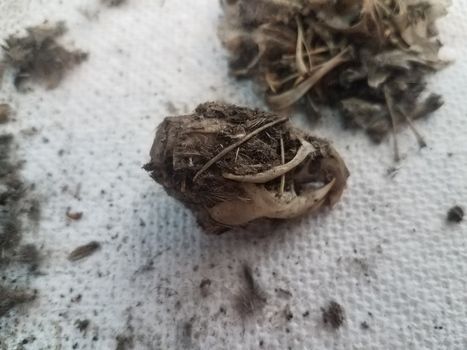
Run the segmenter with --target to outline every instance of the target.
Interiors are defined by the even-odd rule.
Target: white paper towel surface
[[[15,134],[20,159],[25,161],[21,175],[36,186],[36,195],[42,201],[41,227],[25,234],[24,240],[38,244],[44,257],[39,276],[31,277],[31,287],[38,289],[38,298],[30,305],[18,308],[0,320],[0,338],[9,349],[116,349],[117,336],[132,338],[135,349],[467,349],[467,223],[448,227],[445,222],[446,211],[455,204],[467,205],[467,33],[467,1],[455,0],[448,17],[440,21],[445,55],[457,61],[432,79],[432,88],[445,96],[446,104],[433,118],[417,124],[430,146],[420,151],[408,130],[399,136],[405,157],[394,179],[385,174],[393,166],[391,141],[376,147],[362,133],[342,131],[333,118],[323,119],[313,130],[315,134],[330,138],[345,159],[352,174],[342,201],[331,211],[278,225],[256,226],[217,237],[202,234],[190,212],[170,197],[140,167],[146,162],[157,124],[167,115],[191,112],[200,101],[221,100],[247,106],[264,107],[259,97],[255,96],[249,83],[235,81],[228,76],[226,55],[217,38],[217,26],[221,10],[216,0],[132,0],[118,8],[104,8],[95,0],[0,0],[0,29],[3,36],[43,21],[66,20],[69,30],[62,43],[90,52],[89,60],[71,72],[57,89],[48,92],[39,87],[26,94],[18,94],[7,80],[2,86],[1,99],[10,101],[16,111],[15,120],[2,128]],[[232,304],[241,286],[240,268],[247,261],[269,297],[264,312],[243,321]],[[346,309],[345,325],[335,332],[323,327],[320,308],[335,299]],[[73,264],[65,258],[73,248],[93,240],[101,242],[102,249],[85,260]],[[84,213],[82,220],[70,223],[64,215],[68,207]],[[81,333],[74,324],[77,319],[90,319],[87,334]],[[210,278],[209,295],[204,298],[199,288],[202,280]],[[294,317],[288,321],[283,312],[289,308]],[[35,136],[23,131],[37,128]],[[24,339],[35,339],[20,346]],[[361,329],[364,321],[370,329]]]

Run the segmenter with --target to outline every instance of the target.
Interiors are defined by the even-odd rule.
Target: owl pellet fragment
[[[319,116],[321,107],[333,107],[340,111],[346,126],[364,129],[375,142],[379,142],[390,133],[398,131],[401,126],[408,126],[413,132],[420,145],[424,146],[425,142],[413,125],[413,121],[428,116],[443,104],[441,97],[435,93],[425,97],[426,76],[444,67],[446,63],[439,58],[438,53],[442,46],[437,29],[437,20],[446,14],[449,0],[293,0],[235,0],[224,2],[224,16],[219,31],[222,42],[230,54],[230,71],[234,76],[252,78],[265,94],[266,99],[273,108],[282,109],[295,105],[304,106],[312,117]],[[395,154],[398,159],[397,148]]]
[[[168,194],[179,200],[194,211],[200,224],[209,232],[219,233],[261,218],[280,219],[289,219],[317,210],[324,205],[333,206],[339,199],[345,187],[349,173],[342,159],[329,142],[293,127],[287,118],[271,113],[225,104],[211,102],[199,105],[193,114],[176,117],[167,117],[159,126],[150,152],[151,160],[145,167],[154,179],[164,187]]]

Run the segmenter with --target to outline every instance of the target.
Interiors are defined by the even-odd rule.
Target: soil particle
[[[133,336],[129,336],[119,335],[116,338],[117,344],[115,350],[126,350],[133,349],[134,345],[134,341]]]
[[[368,323],[369,322],[363,321],[365,322],[362,322],[360,326],[362,330],[368,330],[370,327]]]
[[[451,223],[459,223],[463,221],[464,215],[464,211],[462,207],[458,206],[453,206],[448,212],[447,217],[447,221]]]
[[[82,216],[83,218],[83,213],[81,212],[74,212],[69,208],[68,210],[67,208],[66,215],[68,219],[76,221],[81,220]]]
[[[289,322],[294,318],[294,314],[293,314],[289,305],[288,304],[284,310],[284,315],[285,319]]]
[[[343,308],[340,304],[335,301],[331,301],[326,308],[322,308],[322,319],[324,324],[328,325],[334,329],[338,329],[343,325],[345,318],[345,312]]]
[[[117,7],[122,5],[126,3],[129,0],[101,0],[101,1],[105,6],[112,7]]]
[[[203,279],[201,282],[199,287],[200,287],[201,296],[204,298],[206,298],[210,293],[210,288],[212,283],[210,279]]]
[[[81,333],[86,334],[88,328],[90,323],[91,322],[87,319],[81,320],[79,319],[75,321],[75,325],[76,327]]]

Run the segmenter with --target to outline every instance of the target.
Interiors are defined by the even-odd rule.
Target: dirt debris
[[[211,287],[212,281],[209,279],[206,278],[202,280],[199,287],[200,288],[201,296],[204,298],[208,297],[211,291]]]
[[[261,312],[267,303],[267,295],[260,285],[254,278],[252,268],[247,264],[242,265],[242,276],[243,286],[239,293],[235,297],[235,308],[239,314],[242,318],[246,318],[251,317]]]
[[[1,103],[0,106],[0,124],[3,124],[9,121],[10,116],[12,111],[10,105],[5,103]]]
[[[30,271],[35,270],[40,261],[40,255],[36,246],[32,244],[23,244],[23,237],[22,236],[25,225],[31,218],[29,214],[32,207],[32,201],[29,195],[30,187],[25,184],[22,180],[19,173],[19,166],[15,160],[14,151],[14,139],[12,135],[4,134],[0,136],[0,253],[0,270],[4,276],[9,276],[17,265],[21,266],[25,265],[30,267]],[[14,288],[6,277],[0,281],[0,317],[5,315],[8,311],[17,305],[32,301],[35,297],[36,293],[28,290],[27,280],[17,279]]]
[[[83,212],[75,212],[70,210],[72,209],[68,208],[66,212],[66,217],[70,219],[71,220],[76,221],[81,220],[83,216]]]
[[[447,63],[438,57],[441,46],[436,24],[437,20],[446,14],[448,1],[438,0],[350,0],[346,1],[258,0],[224,1],[224,17],[219,30],[221,40],[230,54],[230,71],[236,77],[253,79],[264,94],[268,103],[275,109],[284,109],[298,105],[313,119],[319,118],[323,107],[332,107],[341,114],[345,127],[362,129],[378,144],[389,134],[395,133],[404,125],[411,129],[421,147],[427,145],[414,126],[413,121],[427,117],[442,106],[443,102],[439,94],[430,94],[425,98],[426,79],[428,75],[445,67]],[[395,140],[395,159],[399,159],[398,146]]]
[[[340,304],[335,301],[331,301],[326,308],[322,308],[322,319],[324,324],[328,325],[334,329],[340,328],[343,324],[345,320],[345,313],[344,309]]]
[[[14,35],[10,35],[2,46],[3,50],[3,64],[7,67],[13,68],[14,74],[14,84],[18,90],[26,90],[26,83],[30,81],[42,83],[47,89],[55,89],[65,77],[65,73],[88,58],[88,54],[80,50],[69,50],[60,45],[56,40],[67,32],[64,22],[59,22],[55,24],[47,23],[32,27],[26,28],[26,35],[22,36]]]
[[[90,324],[90,321],[87,319],[82,319],[84,320],[79,319],[75,321],[75,325],[76,327],[81,333],[86,334],[87,331]]]
[[[462,207],[458,206],[454,206],[448,211],[447,218],[446,218],[448,222],[453,223],[459,223],[463,221],[464,217],[464,210]]]
[[[284,310],[284,315],[285,319],[289,322],[294,318],[294,315],[291,309],[290,305],[287,305]]]
[[[133,349],[134,345],[134,340],[132,336],[128,336],[118,335],[116,338],[117,345],[116,346],[115,350],[128,350]]]
[[[180,200],[196,213],[200,224],[208,233],[221,233],[235,226],[241,226],[258,219],[264,218],[288,219],[316,211],[324,205],[332,206],[338,202],[344,190],[349,173],[342,159],[329,142],[295,128],[289,123],[288,118],[271,113],[221,103],[209,102],[198,106],[193,114],[179,117],[167,117],[159,126],[150,154],[152,160],[143,168],[149,171],[154,180],[163,185],[168,194]]]
[[[13,308],[18,305],[26,303],[31,301],[36,298],[36,294],[27,290],[7,288],[0,285],[0,317],[5,315]]]
[[[289,299],[293,297],[293,293],[288,290],[283,288],[275,288],[276,295],[281,298],[284,299]]]
[[[76,248],[68,255],[68,260],[73,262],[76,261],[83,259],[93,254],[98,251],[101,247],[100,243],[96,241],[92,241]]]
[[[122,5],[128,2],[128,0],[101,0],[101,3],[108,7],[117,7]]]

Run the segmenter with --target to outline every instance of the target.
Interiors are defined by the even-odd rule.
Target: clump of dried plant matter
[[[257,0],[232,0],[224,3],[225,16],[220,29],[221,39],[231,54],[230,63],[231,72],[238,77],[247,77],[256,80],[266,93],[266,99],[273,108],[282,109],[298,104],[307,108],[310,115],[318,115],[321,106],[332,106],[340,110],[346,126],[360,128],[366,131],[375,142],[379,142],[391,131],[396,132],[401,126],[408,125],[414,132],[421,146],[426,145],[411,121],[426,117],[442,105],[442,98],[438,94],[425,95],[426,75],[444,67],[446,63],[439,59],[438,54],[441,45],[436,27],[436,20],[446,13],[447,0]],[[398,158],[397,141],[396,146],[396,158]]]
[[[79,50],[75,50],[71,51],[61,46],[56,40],[66,32],[66,27],[62,21],[54,25],[46,24],[28,28],[27,27],[25,36],[10,35],[2,46],[4,54],[3,61],[4,65],[14,69],[14,84],[19,90],[28,81],[42,82],[49,90],[57,87],[64,77],[66,72],[87,58],[88,54]]]
[[[343,161],[329,142],[292,127],[287,118],[270,113],[219,103],[206,103],[198,106],[194,114],[177,117],[166,117],[159,127],[150,154],[151,160],[145,167],[156,181],[164,186],[167,192],[194,210],[201,224],[210,232],[220,232],[234,226],[244,225],[253,220],[263,218],[285,219],[295,217],[318,209],[325,204],[334,205],[339,199],[344,189],[349,173]]]

